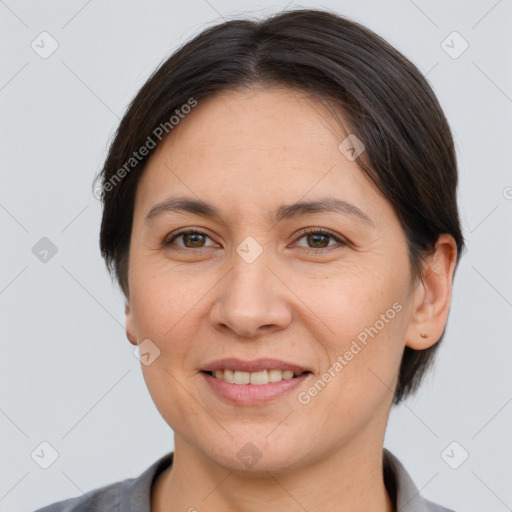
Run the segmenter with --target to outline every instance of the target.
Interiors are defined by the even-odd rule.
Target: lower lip
[[[233,384],[217,378],[203,372],[200,372],[212,390],[218,395],[231,403],[249,406],[266,403],[296,388],[302,383],[311,375],[310,373],[302,374],[294,378],[277,382],[260,385],[242,384]]]

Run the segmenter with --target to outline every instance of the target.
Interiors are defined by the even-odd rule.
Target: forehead
[[[255,157],[263,158],[269,154],[279,153],[288,160],[311,153],[312,146],[318,146],[319,151],[337,145],[344,137],[339,125],[329,110],[316,98],[302,91],[280,87],[266,88],[259,87],[252,89],[242,89],[223,91],[201,102],[180,124],[175,131],[170,134],[164,145],[169,149],[175,148],[179,143],[181,151],[189,151],[200,155],[206,153],[211,156],[216,153],[228,160],[230,156],[245,153]],[[316,160],[318,155],[312,155]]]
[[[352,161],[338,148],[347,136],[330,110],[319,100],[303,92],[286,88],[257,88],[222,92],[201,102],[189,113],[160,145],[150,159],[139,184],[136,204],[146,212],[155,203],[163,200],[172,193],[192,195],[205,199],[215,199],[224,204],[261,208],[265,205],[309,199],[319,196],[338,195],[344,199],[362,204],[374,202],[381,194],[360,169],[356,161]],[[339,118],[347,126],[340,113]]]

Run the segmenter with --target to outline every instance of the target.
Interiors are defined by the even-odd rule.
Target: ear
[[[125,313],[126,335],[128,340],[134,345],[138,344],[135,332],[134,320],[132,312],[128,302],[125,302]]]
[[[453,236],[446,234],[441,234],[438,239],[434,253],[428,258],[423,277],[416,285],[414,292],[412,317],[406,333],[406,346],[416,350],[424,350],[435,344],[441,337],[446,325],[451,301],[453,278],[457,260],[457,246]]]

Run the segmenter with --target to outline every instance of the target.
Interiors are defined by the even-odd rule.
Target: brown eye
[[[327,235],[315,233],[307,235],[307,238],[308,242],[312,248],[324,248],[328,246],[329,242],[330,235]]]
[[[317,230],[303,230],[301,235],[298,240],[306,239],[306,245],[298,244],[297,245],[305,249],[318,250],[319,253],[324,249],[328,249],[345,246],[347,243],[328,231],[316,229]]]
[[[209,247],[206,242],[210,237],[204,233],[194,230],[190,230],[177,233],[166,240],[164,243],[165,246],[170,246],[174,245],[182,249],[200,249],[204,248]],[[177,243],[176,240],[181,240],[181,243]]]
[[[205,237],[203,234],[197,233],[188,233],[181,235],[185,246],[187,247],[194,248],[198,248],[203,246]]]

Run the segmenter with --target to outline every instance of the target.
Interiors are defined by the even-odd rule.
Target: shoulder
[[[89,491],[80,496],[57,502],[39,509],[34,512],[122,512],[134,510],[138,512],[150,512],[150,505],[151,489],[154,481],[159,474],[172,464],[173,454],[172,452],[165,455],[154,463],[139,476],[135,478],[130,478]]]
[[[423,500],[425,505],[425,510],[429,512],[456,512],[452,509],[449,509],[442,506],[436,503],[430,501],[424,498]]]
[[[106,511],[117,511],[119,508],[119,503],[120,487],[131,480],[127,480],[119,482],[93,490],[81,496],[60,501],[37,510],[36,512],[96,512],[99,510]]]

